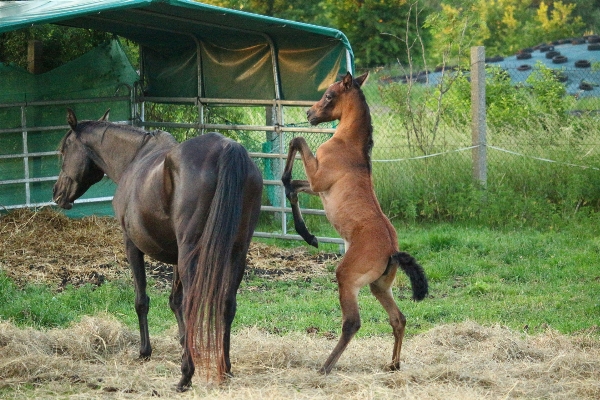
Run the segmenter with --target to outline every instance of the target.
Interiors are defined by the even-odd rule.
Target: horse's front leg
[[[290,143],[288,155],[283,175],[281,179],[285,189],[285,194],[291,205],[295,229],[306,242],[314,247],[318,247],[318,241],[316,237],[309,232],[303,219],[298,202],[298,192],[303,192],[314,195],[318,194],[313,192],[308,181],[304,180],[292,180],[292,173],[295,156],[299,150],[301,154],[305,169],[308,173],[307,163],[311,167],[316,166],[316,159],[310,150],[304,138],[300,137],[295,137]]]
[[[144,263],[144,255],[133,243],[126,234],[124,238],[126,254],[129,262],[133,277],[135,290],[135,309],[138,316],[141,343],[140,344],[140,359],[149,359],[152,352],[149,336],[148,322],[147,317],[149,309],[150,298],[147,296],[146,291],[147,284]]]

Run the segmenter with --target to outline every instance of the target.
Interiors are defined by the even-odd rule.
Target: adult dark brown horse
[[[106,122],[108,112],[98,121],[78,121],[72,110],[68,110],[67,121],[71,128],[63,138],[60,149],[63,158],[61,171],[54,188],[53,200],[62,208],[69,209],[74,201],[106,174],[117,186],[113,201],[114,214],[122,226],[126,252],[133,274],[136,294],[135,307],[138,317],[141,337],[140,358],[148,358],[151,354],[147,318],[150,300],[146,293],[145,255],[166,263],[175,264],[170,305],[177,319],[181,343],[183,347],[182,376],[176,388],[181,391],[190,387],[196,364],[204,366],[208,374],[216,366],[218,382],[230,374],[230,332],[236,309],[236,293],[244,273],[247,252],[260,210],[263,183],[260,172],[241,145],[216,133],[205,134],[179,144],[170,134],[162,131],[147,132],[133,127]]]
[[[299,209],[297,193],[304,192],[320,196],[328,219],[346,243],[347,250],[336,271],[342,315],[342,334],[334,350],[321,368],[322,373],[329,373],[361,325],[357,298],[359,290],[369,284],[371,291],[387,312],[395,339],[390,370],[397,370],[400,365],[400,353],[407,320],[393,300],[392,289],[398,266],[409,276],[414,300],[422,300],[428,292],[428,283],[423,269],[409,253],[399,251],[398,242],[395,230],[381,209],[373,188],[370,153],[373,145],[370,111],[361,88],[368,75],[363,75],[355,79],[348,73],[342,80],[331,85],[320,100],[307,111],[308,120],[312,125],[335,120],[339,123],[333,136],[318,148],[315,157],[302,137],[292,138],[282,180],[293,211],[295,228],[308,243],[317,246],[317,240],[306,228]],[[296,153],[300,153],[308,181],[292,180],[291,174]]]

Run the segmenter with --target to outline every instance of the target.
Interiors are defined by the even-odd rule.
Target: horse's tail
[[[197,245],[186,261],[190,269],[190,278],[191,284],[185,296],[186,337],[187,348],[195,363],[204,366],[208,379],[211,375],[211,370],[216,366],[219,381],[223,378],[226,366],[223,344],[223,337],[226,327],[224,315],[229,291],[236,289],[234,281],[240,272],[232,262],[232,251],[242,217],[244,184],[248,174],[249,159],[246,150],[239,144],[233,142],[225,146],[219,157],[216,189],[202,234]]]
[[[405,252],[398,252],[391,256],[393,260],[396,261],[409,278],[411,284],[413,295],[413,299],[419,301],[424,299],[428,292],[428,282],[424,270],[411,255]]]

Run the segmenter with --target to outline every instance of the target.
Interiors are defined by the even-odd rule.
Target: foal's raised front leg
[[[148,323],[147,318],[150,300],[146,293],[147,284],[144,263],[144,255],[125,234],[124,238],[126,254],[129,262],[133,277],[135,290],[135,309],[138,316],[141,343],[140,344],[140,359],[149,359],[152,352],[149,336]]]
[[[298,202],[298,192],[304,192],[313,195],[318,195],[311,190],[309,182],[305,180],[292,180],[292,171],[296,153],[300,151],[305,168],[308,172],[307,164],[316,166],[316,159],[310,150],[304,138],[300,137],[295,137],[290,143],[289,150],[284,172],[281,178],[285,189],[285,193],[291,205],[295,229],[306,242],[314,247],[318,247],[318,241],[316,237],[309,232],[303,219]]]

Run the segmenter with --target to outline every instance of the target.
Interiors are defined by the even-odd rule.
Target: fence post
[[[472,121],[472,146],[477,146],[472,149],[473,169],[473,178],[484,188],[487,182],[487,165],[486,112],[485,89],[485,48],[482,46],[471,47],[471,105]]]

